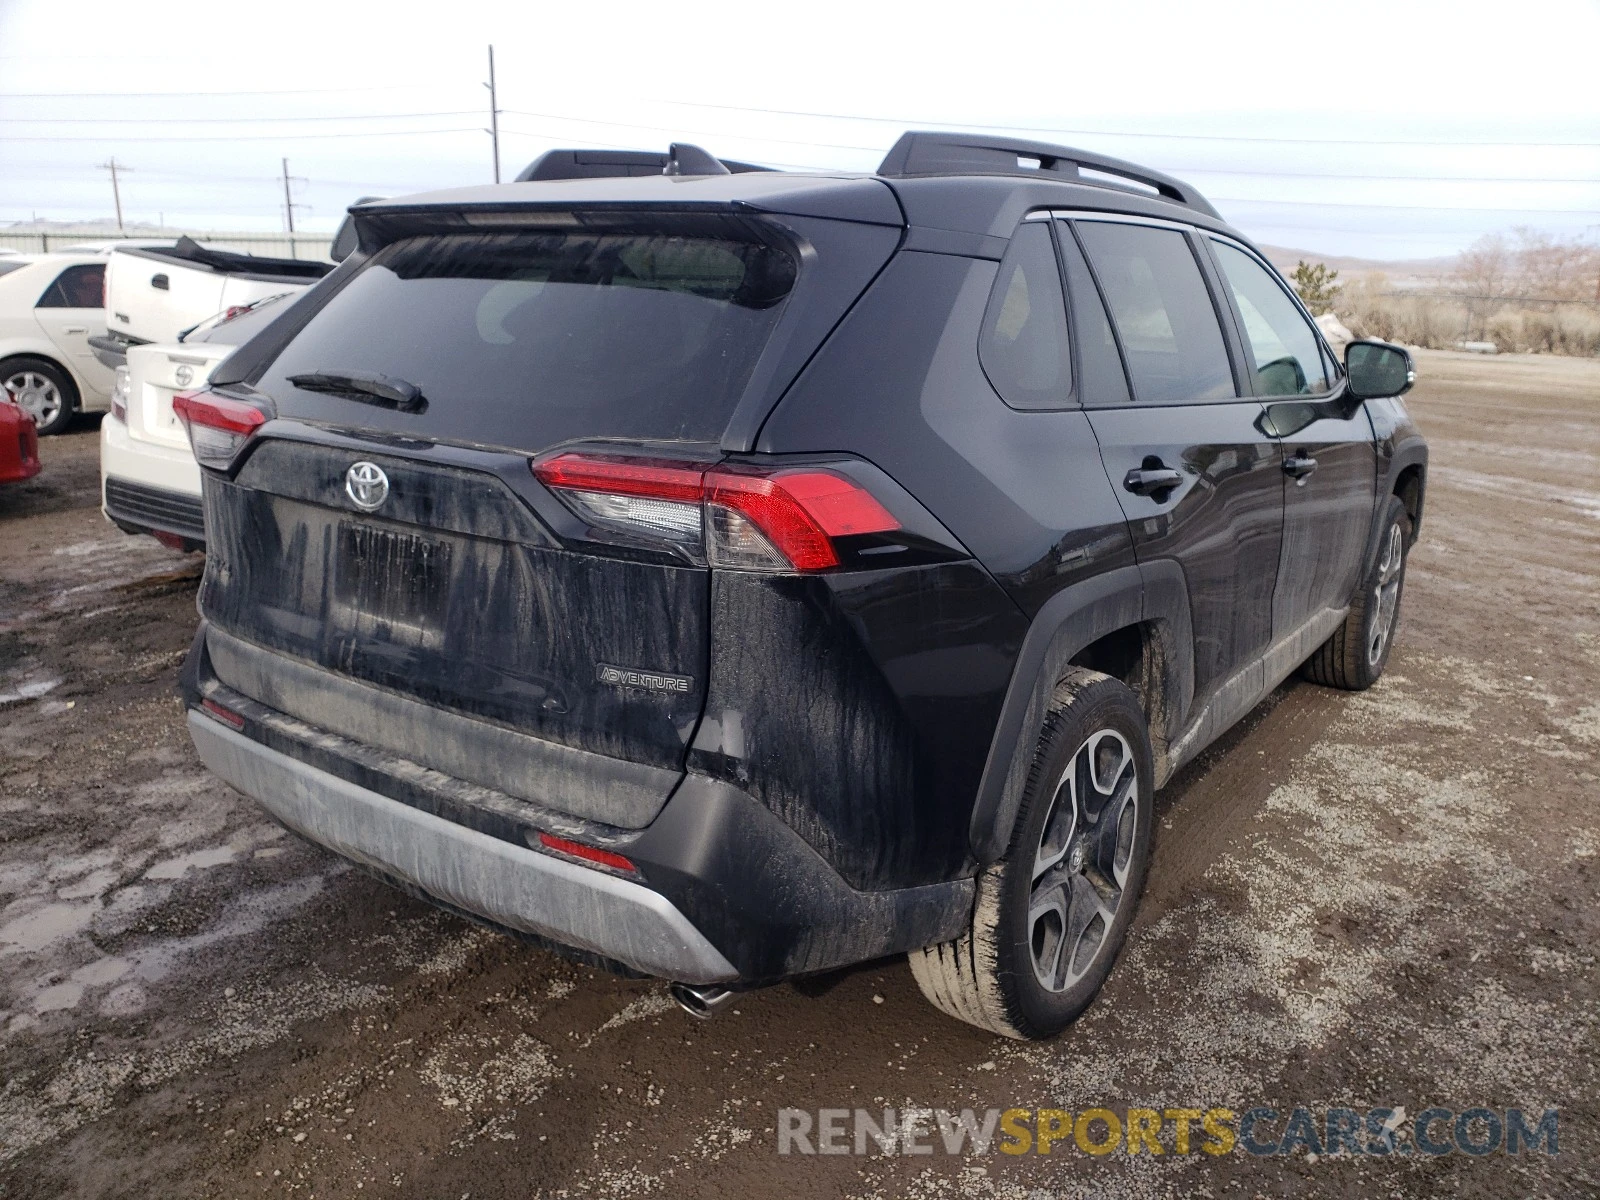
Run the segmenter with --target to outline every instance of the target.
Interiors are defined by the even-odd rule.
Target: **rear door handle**
[[[87,334],[87,327],[81,326],[70,326],[64,328],[63,332],[68,335],[79,334]]]
[[[1175,488],[1182,482],[1183,473],[1175,469],[1161,467],[1147,468],[1130,469],[1125,476],[1123,482],[1125,489],[1137,495],[1148,496]]]
[[[1285,473],[1297,480],[1302,480],[1316,470],[1318,465],[1317,460],[1301,452],[1295,454],[1284,460],[1282,467]]]

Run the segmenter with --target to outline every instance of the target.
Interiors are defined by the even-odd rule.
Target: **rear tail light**
[[[699,548],[703,541],[701,505],[703,497],[704,466],[642,458],[629,459],[568,453],[535,465],[534,472],[543,484],[555,491],[582,517],[596,525],[668,541],[685,548]]]
[[[119,365],[115,371],[115,378],[110,400],[112,417],[123,423],[127,422],[128,399],[130,384],[130,373],[127,365]]]
[[[839,473],[816,467],[762,468],[739,465],[714,466],[644,458],[566,453],[533,465],[535,475],[581,517],[596,525],[702,552],[709,565],[727,569],[812,572],[839,566],[836,537],[897,531],[901,525],[864,487]]]
[[[201,389],[177,394],[173,401],[173,411],[186,428],[196,460],[203,466],[224,470],[230,466],[248,441],[267,420],[266,414],[252,405]]]

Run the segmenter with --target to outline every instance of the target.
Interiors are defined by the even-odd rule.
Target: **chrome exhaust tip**
[[[737,993],[726,988],[714,985],[691,985],[677,982],[670,984],[669,993],[678,1006],[689,1015],[699,1020],[708,1020],[734,1000]]]

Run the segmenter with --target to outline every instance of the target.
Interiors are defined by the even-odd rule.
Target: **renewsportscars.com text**
[[[1074,1111],[1054,1108],[962,1109],[778,1109],[777,1153],[807,1155],[957,1155],[1083,1153],[1092,1155],[1127,1154],[1287,1155],[1297,1150],[1307,1154],[1409,1155],[1558,1153],[1559,1111],[1475,1108],[1458,1111],[1434,1106],[1412,1117],[1399,1105],[1363,1110],[1335,1107],[1320,1112],[1301,1106],[1282,1113],[1271,1107],[1253,1107],[1238,1113],[1228,1108],[1088,1108]]]

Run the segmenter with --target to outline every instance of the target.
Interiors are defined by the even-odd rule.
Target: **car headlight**
[[[129,367],[121,365],[116,368],[114,385],[111,394],[111,414],[115,419],[126,423],[130,383]]]

